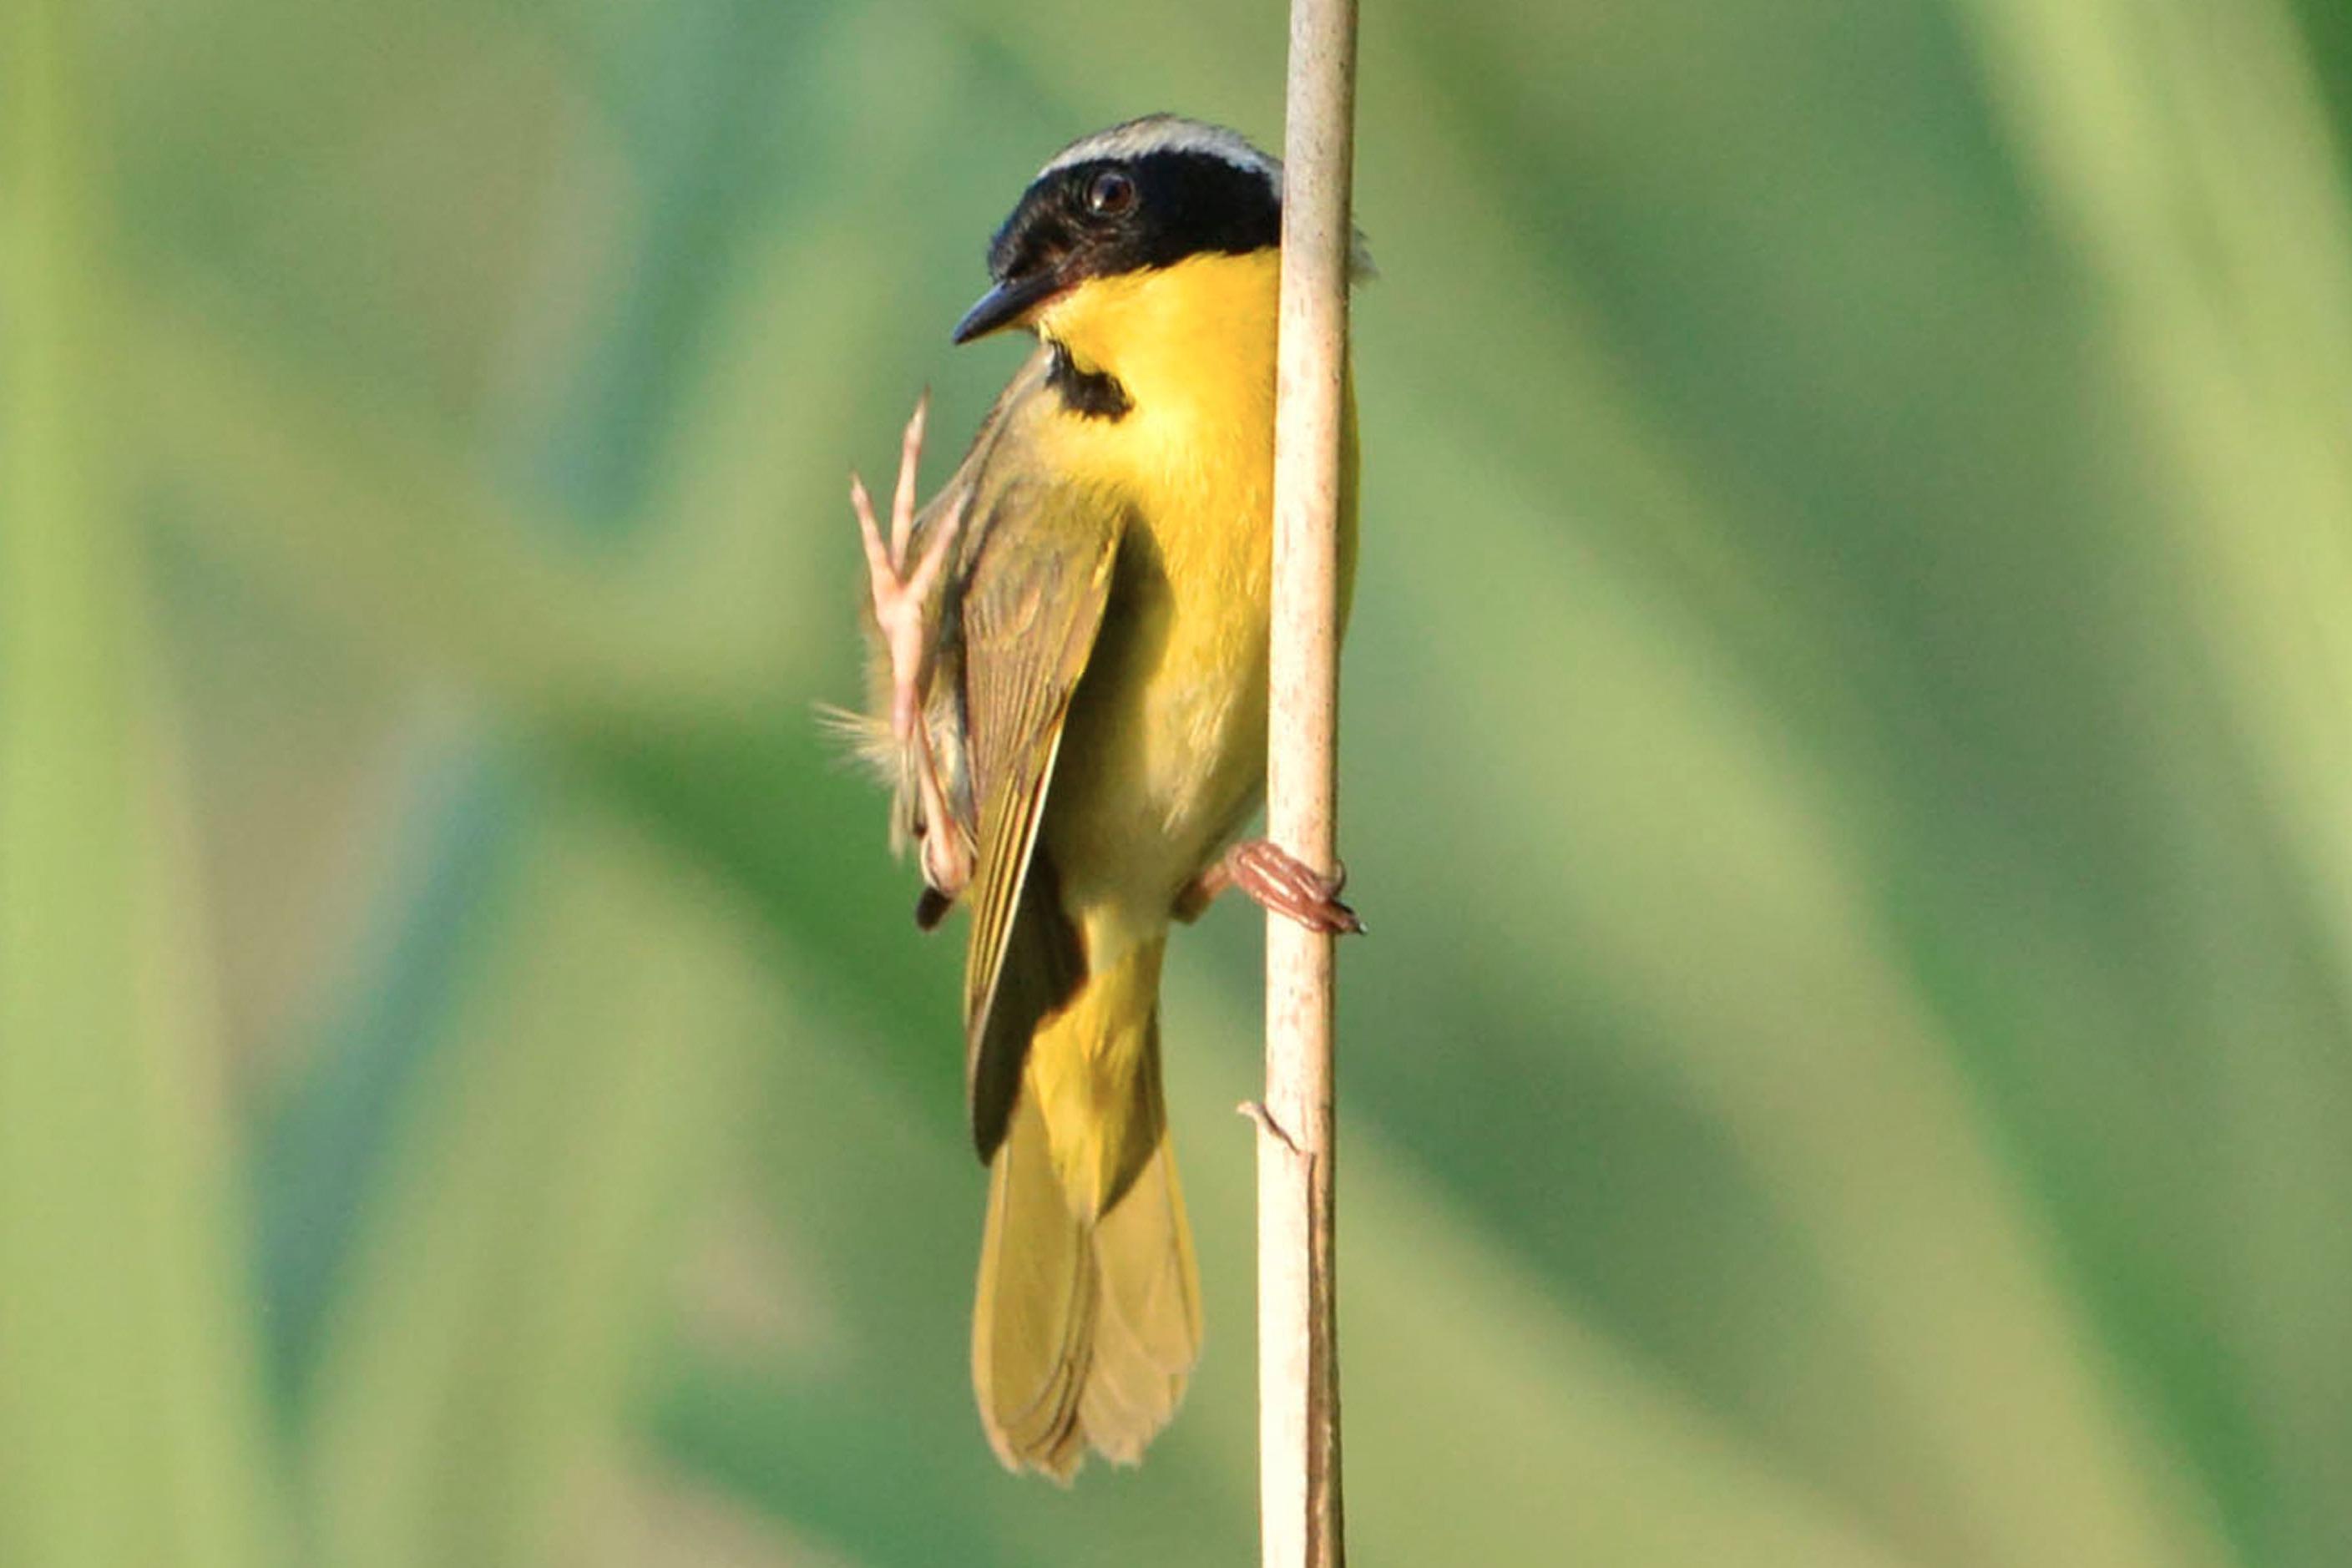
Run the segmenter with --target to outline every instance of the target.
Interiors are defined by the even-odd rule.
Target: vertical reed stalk
[[[1274,533],[1268,832],[1276,844],[1317,868],[1334,867],[1338,609],[1338,532],[1347,349],[1356,14],[1354,0],[1293,0],[1287,97]],[[1333,938],[1275,915],[1268,929],[1266,1111],[1259,1139],[1262,1552],[1266,1568],[1335,1568],[1344,1561],[1333,1252]]]

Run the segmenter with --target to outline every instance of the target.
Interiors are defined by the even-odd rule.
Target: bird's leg
[[[1177,918],[1190,923],[1226,888],[1238,888],[1268,910],[1280,913],[1310,930],[1331,934],[1360,933],[1365,929],[1352,908],[1338,900],[1346,879],[1344,866],[1332,877],[1322,876],[1268,839],[1261,838],[1239,842],[1180,893],[1174,910]]]
[[[919,401],[904,432],[900,467],[892,504],[890,532],[886,543],[876,518],[871,499],[859,476],[851,476],[851,500],[860,526],[876,617],[892,668],[891,723],[894,734],[903,742],[916,735],[921,679],[929,653],[925,602],[942,568],[961,521],[960,511],[942,519],[934,538],[928,542],[921,560],[908,572],[907,559],[916,507],[917,470],[928,410],[928,394]]]
[[[875,614],[891,668],[891,730],[906,752],[918,795],[922,823],[922,868],[927,882],[951,900],[969,882],[971,856],[955,832],[920,712],[921,684],[930,649],[927,605],[964,518],[961,504],[941,516],[911,571],[907,561],[916,510],[918,468],[928,410],[926,393],[906,427],[887,544],[861,478],[852,475],[851,500],[860,526]]]
[[[912,748],[912,761],[921,808],[919,850],[922,872],[928,886],[950,903],[969,884],[973,868],[972,856],[950,816],[927,739],[919,734]],[[924,922],[926,930],[937,923],[937,915]]]

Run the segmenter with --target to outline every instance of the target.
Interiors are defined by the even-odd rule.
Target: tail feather
[[[1155,1049],[1136,1077],[1130,1135],[1150,1139],[1133,1178],[1099,1217],[1087,1218],[1087,1203],[1073,1203],[1057,1173],[1040,1097],[1027,1084],[994,1158],[974,1318],[973,1377],[983,1426],[999,1458],[1012,1469],[1035,1468],[1066,1482],[1091,1447],[1117,1463],[1136,1463],[1149,1442],[1174,1416],[1198,1354],[1202,1321],[1193,1250],[1162,1109]]]
[[[1202,1340],[1197,1274],[1171,1143],[1163,1132],[1158,1148],[1129,1190],[1095,1227],[1096,1288],[1094,1363],[1081,1399],[1080,1418],[1093,1445],[1115,1462],[1134,1463],[1152,1436],[1173,1418]]]
[[[1008,1468],[1032,1466],[1066,1479],[1084,1456],[1077,1415],[1085,1347],[1091,1339],[1093,1258],[1086,1232],[1070,1218],[1055,1179],[1042,1119],[1026,1102],[1017,1110],[993,1161],[977,1294],[972,1352],[975,1389],[991,1444]]]

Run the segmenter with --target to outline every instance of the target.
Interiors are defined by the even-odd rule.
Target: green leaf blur
[[[919,937],[879,805],[812,720],[859,689],[849,468],[887,473],[908,406],[935,387],[933,480],[1015,361],[1012,346],[947,347],[992,225],[1053,147],[1120,117],[1173,108],[1279,141],[1280,7],[919,5],[19,0],[0,16],[0,1563],[29,1568],[1236,1564],[1255,1554],[1251,1171],[1259,920],[1233,907],[1178,940],[1166,1003],[1172,1109],[1199,1232],[1211,1342],[1183,1416],[1137,1472],[1088,1471],[1070,1492],[1000,1473],[970,1410],[964,1338],[982,1181],[961,1134],[956,937]],[[1408,1],[1365,9],[1358,211],[1382,275],[1357,297],[1366,542],[1346,679],[1343,841],[1370,935],[1343,959],[1343,1358],[1351,1536],[1359,1563],[2303,1568],[2352,1559],[2352,31],[2311,0],[1671,0],[1616,6]]]

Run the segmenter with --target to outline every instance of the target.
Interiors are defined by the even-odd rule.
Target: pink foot
[[[900,466],[892,503],[890,534],[886,546],[863,480],[853,473],[850,497],[860,525],[876,616],[890,659],[893,689],[891,718],[894,732],[904,742],[914,733],[922,676],[929,656],[929,630],[925,605],[942,569],[962,521],[961,508],[942,518],[919,562],[908,572],[907,559],[917,500],[917,471],[928,411],[926,393],[905,428]]]
[[[908,570],[907,560],[916,510],[918,468],[929,407],[926,393],[906,427],[887,545],[862,479],[852,474],[851,500],[860,526],[876,617],[891,666],[891,730],[905,750],[919,798],[922,870],[928,884],[950,900],[967,885],[972,869],[970,854],[952,826],[926,730],[919,720],[921,688],[932,645],[929,601],[963,520],[961,506],[940,518],[919,561]]]
[[[1353,909],[1337,899],[1345,883],[1345,868],[1327,879],[1266,838],[1239,842],[1180,895],[1175,910],[1180,919],[1193,920],[1227,887],[1238,888],[1264,908],[1285,916],[1309,930],[1330,934],[1360,933],[1365,929]]]

